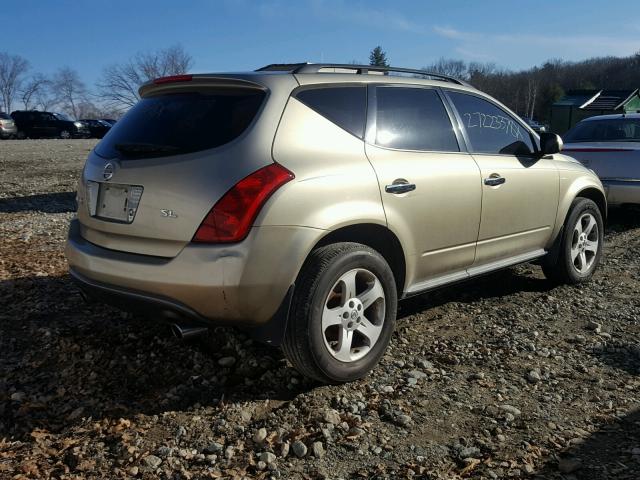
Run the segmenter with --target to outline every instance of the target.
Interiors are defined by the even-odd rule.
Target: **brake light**
[[[153,84],[161,84],[178,82],[182,82],[191,81],[193,77],[189,73],[184,75],[177,75],[162,77],[153,80]]]
[[[241,180],[224,195],[213,207],[200,225],[193,238],[193,242],[216,243],[230,243],[242,241],[247,235],[250,227],[267,199],[280,187],[294,178],[294,174],[285,168],[275,163],[260,169]]]

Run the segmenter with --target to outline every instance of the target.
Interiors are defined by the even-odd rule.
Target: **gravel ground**
[[[497,478],[640,479],[640,212],[613,211],[606,231],[604,260],[593,281],[581,287],[554,287],[545,281],[538,266],[525,265],[400,304],[398,327],[389,350],[377,369],[366,379],[344,386],[317,386],[299,377],[278,351],[255,343],[238,331],[217,328],[208,338],[190,344],[174,339],[163,322],[129,316],[109,307],[84,304],[67,275],[63,249],[67,225],[73,214],[74,187],[83,159],[96,142],[90,140],[0,141],[0,478],[292,478]]]

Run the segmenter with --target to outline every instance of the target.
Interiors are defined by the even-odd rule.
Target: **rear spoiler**
[[[199,75],[185,74],[157,78],[144,84],[139,88],[138,92],[141,98],[153,93],[190,89],[205,88],[215,86],[223,88],[243,88],[258,89],[264,91],[268,90],[265,86],[254,82],[231,75],[213,75],[203,74]]]

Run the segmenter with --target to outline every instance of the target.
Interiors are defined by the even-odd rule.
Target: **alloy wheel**
[[[573,229],[571,247],[571,258],[574,268],[581,274],[587,273],[593,266],[598,253],[599,243],[599,234],[597,221],[591,213],[585,213],[579,217]]]
[[[362,358],[372,349],[380,337],[385,317],[386,306],[384,290],[382,284],[375,274],[364,268],[357,268],[344,273],[337,281],[330,291],[324,304],[321,324],[324,343],[331,355],[342,362],[353,362]]]

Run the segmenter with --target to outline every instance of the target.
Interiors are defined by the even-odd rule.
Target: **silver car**
[[[560,154],[561,140],[556,134],[537,135],[521,119],[491,97],[454,78],[417,71],[366,66],[297,64],[269,66],[249,73],[184,75],[158,79],[140,88],[141,101],[119,120],[89,156],[78,185],[78,212],[70,227],[66,251],[71,273],[87,296],[173,322],[183,336],[216,324],[238,325],[269,344],[281,345],[289,361],[303,374],[324,382],[345,382],[364,376],[383,355],[394,329],[398,300],[523,262],[538,261],[552,280],[577,284],[590,278],[597,266],[603,246],[603,219],[608,211],[603,188],[597,176],[574,160]]]
[[[581,121],[563,135],[565,146],[563,151],[594,171],[600,178],[606,190],[609,205],[640,204],[640,114],[617,114],[591,117]]]
[[[13,138],[17,133],[17,128],[11,116],[4,112],[0,112],[0,138],[3,139]]]

